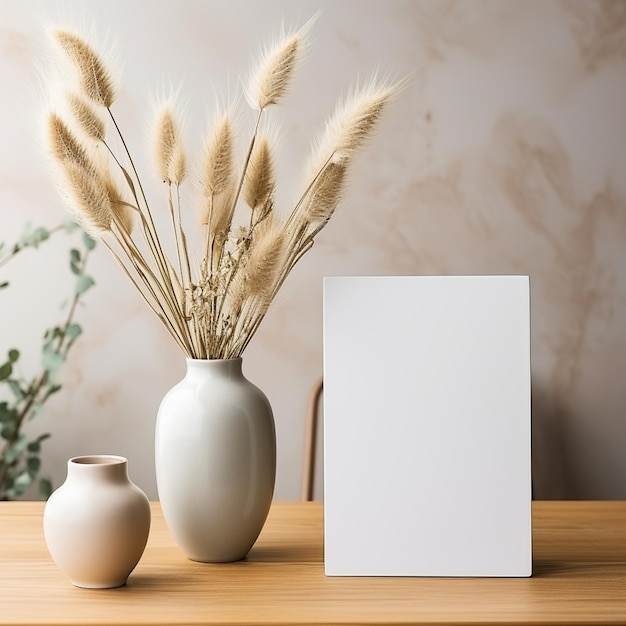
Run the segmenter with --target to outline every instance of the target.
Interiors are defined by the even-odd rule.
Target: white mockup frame
[[[435,277],[398,276],[394,277],[329,277],[324,280],[324,434],[325,564],[327,576],[530,576],[532,572],[530,426],[530,338],[529,279],[525,276],[469,276]]]

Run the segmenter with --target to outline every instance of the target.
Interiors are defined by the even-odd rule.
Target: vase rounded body
[[[67,480],[49,497],[44,510],[44,536],[50,553],[57,566],[67,575],[75,586],[87,588],[109,588],[124,585],[143,554],[148,537],[151,517],[149,502],[144,492],[129,480],[126,458],[110,455],[72,457],[68,462]]]
[[[170,390],[161,402],[157,416],[155,457],[158,493],[165,520],[175,540],[190,559],[203,562],[228,562],[244,558],[256,540],[264,524],[272,501],[276,469],[276,446],[274,420],[270,404],[264,393],[243,376],[241,358],[220,360],[203,360],[187,359],[187,371],[184,379]]]

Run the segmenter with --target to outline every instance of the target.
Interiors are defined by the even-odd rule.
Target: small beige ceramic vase
[[[69,460],[66,480],[50,497],[46,504],[44,512],[44,535],[50,554],[57,565],[77,587],[90,588],[111,588],[123,585],[143,554],[148,537],[151,517],[149,503],[145,493],[130,481],[127,472],[127,459],[117,456],[100,455],[75,457]]]

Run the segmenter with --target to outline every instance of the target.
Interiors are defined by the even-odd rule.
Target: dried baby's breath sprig
[[[230,346],[229,357],[240,355],[254,331],[267,312],[273,298],[275,285],[280,275],[280,270],[284,255],[285,231],[281,225],[268,220],[260,229],[243,268],[238,272],[232,284],[232,307],[237,313],[237,322],[233,327],[231,335],[227,336]]]
[[[281,225],[269,224],[259,230],[254,244],[245,259],[233,276],[230,287],[233,309],[239,310],[246,302],[251,310],[265,313],[269,304],[268,299],[273,287],[284,250],[284,240],[285,234]]]
[[[171,263],[131,153],[111,108],[116,95],[111,73],[84,38],[65,30],[56,30],[52,37],[71,61],[79,78],[80,92],[64,87],[67,117],[52,112],[46,119],[47,141],[69,210],[90,234],[101,238],[131,282],[186,355],[191,358],[230,358],[240,356],[257,330],[270,305],[294,265],[311,247],[316,236],[331,218],[344,194],[346,177],[354,155],[363,146],[399,86],[370,82],[337,107],[310,159],[304,189],[286,221],[274,207],[276,198],[276,149],[268,134],[265,108],[283,101],[315,17],[299,30],[282,38],[262,56],[245,90],[250,105],[258,111],[245,153],[240,161],[235,154],[235,126],[232,107],[219,114],[203,150],[198,169],[199,216],[201,221],[199,264],[192,268],[185,225],[188,217],[182,204],[181,186],[187,183],[187,161],[181,139],[179,116],[175,98],[166,99],[157,113],[154,153],[158,175],[166,183],[166,200],[171,219],[168,238],[174,240],[178,262]],[[106,128],[97,105],[103,106],[120,141],[113,145],[105,139]],[[114,149],[121,144],[121,155]]]
[[[106,65],[85,39],[68,30],[56,29],[52,34],[55,41],[73,64],[78,74],[80,85],[85,95],[98,104],[106,108],[110,108],[116,98],[116,93],[112,73],[107,69]]]

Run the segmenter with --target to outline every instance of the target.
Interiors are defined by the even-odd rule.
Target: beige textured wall
[[[311,137],[356,74],[366,78],[375,68],[401,76],[411,73],[413,81],[382,123],[379,135],[355,167],[349,200],[289,280],[246,356],[245,371],[267,393],[275,408],[279,448],[277,498],[297,497],[307,390],[321,373],[321,277],[334,274],[530,274],[532,288],[533,432],[534,485],[536,497],[626,498],[626,334],[626,69],[626,1],[541,0],[520,2],[371,0],[229,2],[195,1],[112,0],[85,4],[85,13],[119,40],[125,77],[117,111],[136,153],[144,151],[149,95],[163,84],[180,84],[188,100],[188,134],[196,143],[205,126],[205,106],[217,94],[233,93],[253,54],[284,16],[287,25],[303,23],[320,6],[325,9],[313,32],[313,46],[292,93],[279,112],[284,138],[279,175],[285,204],[296,193]],[[31,427],[54,433],[45,448],[44,464],[59,484],[69,455],[98,451],[127,455],[133,478],[154,498],[153,453],[154,416],[161,396],[183,375],[183,359],[102,248],[91,265],[97,284],[79,315],[87,333],[76,347],[64,375],[65,389]],[[0,240],[13,240],[25,220],[52,225],[63,216],[36,142],[32,89],[37,77],[32,63],[41,35],[31,3],[3,0],[0,33]],[[26,364],[35,365],[41,331],[54,316],[69,284],[62,241],[24,256],[6,270],[15,285],[0,294],[0,352],[17,344],[25,353]],[[67,0],[62,5],[73,14],[83,5]],[[382,324],[393,324],[393,307]]]

